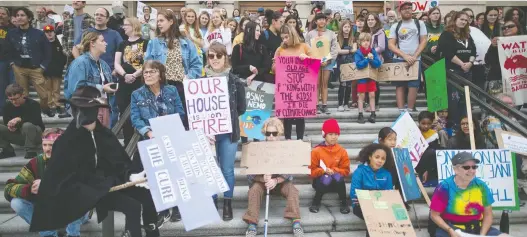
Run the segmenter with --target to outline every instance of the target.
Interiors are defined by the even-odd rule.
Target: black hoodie
[[[51,61],[46,70],[43,75],[47,77],[53,76],[51,77],[59,77],[62,79],[63,72],[67,57],[63,54],[63,48],[60,42],[57,38],[52,42],[50,42],[51,46],[52,57]]]

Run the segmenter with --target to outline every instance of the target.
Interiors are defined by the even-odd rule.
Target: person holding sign
[[[310,167],[311,171],[311,176],[314,180],[312,185],[316,192],[311,207],[308,209],[313,213],[318,213],[323,195],[328,192],[337,192],[340,200],[340,212],[343,214],[348,214],[350,210],[347,203],[345,182],[344,180],[350,173],[350,161],[346,150],[338,144],[338,138],[340,135],[340,128],[336,119],[327,119],[322,126],[322,134],[324,138],[324,142],[315,147],[312,151],[311,156],[311,163]]]
[[[214,42],[209,46],[207,53],[208,62],[206,67],[204,68],[206,77],[225,77],[228,81],[229,102],[231,117],[232,133],[220,134],[215,136],[216,156],[219,162],[223,175],[229,186],[229,191],[224,193],[223,218],[224,221],[232,220],[233,216],[231,202],[233,195],[234,186],[235,182],[234,167],[238,145],[238,140],[240,140],[240,135],[239,116],[245,113],[246,107],[245,87],[240,78],[233,74],[228,59],[226,46],[218,42]],[[217,203],[217,195],[214,195],[214,202]]]
[[[376,51],[371,48],[371,44],[372,38],[371,34],[363,32],[364,33],[360,33],[358,41],[360,46],[359,50],[354,55],[356,65],[358,70],[366,68],[370,66],[373,68],[379,68],[382,63]],[[377,89],[376,83],[373,79],[365,78],[358,80],[357,85],[357,90],[359,95],[358,104],[358,123],[363,124],[365,123],[363,114],[364,108],[364,101],[365,93],[368,93],[370,100],[370,109],[371,113],[368,121],[371,123],[375,123],[376,118],[375,105],[375,93]]]
[[[465,115],[460,121],[460,125],[461,131],[457,133],[447,141],[446,148],[453,150],[460,150],[464,149],[469,150],[471,149],[470,141],[469,128],[469,123],[468,119]],[[476,149],[486,149],[485,145],[483,141],[480,136],[475,136]],[[474,126],[474,134],[480,134],[478,130],[478,126]],[[478,123],[472,123],[477,124]]]
[[[357,198],[357,189],[364,190],[393,190],[393,185],[392,176],[388,170],[383,167],[391,166],[395,167],[393,155],[391,149],[381,144],[377,144],[373,143],[363,148],[359,153],[358,159],[361,163],[353,173],[350,192],[350,198],[352,202],[353,212],[358,218],[365,219]],[[367,237],[370,235],[367,232]]]
[[[293,178],[291,175],[283,174],[267,174],[265,175],[248,175],[248,179],[250,186],[248,193],[248,207],[247,211],[243,217],[243,219],[248,225],[246,233],[246,237],[255,237],[257,233],[257,228],[261,203],[261,197],[265,194],[267,189],[271,193],[282,195],[288,201],[284,213],[284,218],[291,219],[293,223],[292,228],[294,236],[303,236],[303,229],[300,223],[299,196],[299,192],[293,183]],[[280,141],[279,136],[283,136],[284,128],[282,122],[276,117],[272,117],[265,122],[262,128],[262,132],[265,136],[267,142]]]
[[[431,218],[438,226],[435,237],[457,237],[462,236],[455,231],[458,229],[465,233],[487,236],[509,236],[492,227],[493,218],[492,205],[494,202],[493,194],[485,182],[475,176],[480,161],[474,158],[470,152],[460,152],[453,157],[451,161],[455,174],[447,179],[443,180],[435,190],[432,198],[430,207],[431,211]]]
[[[340,29],[337,36],[337,40],[339,44],[340,48],[338,52],[337,64],[336,73],[340,72],[340,65],[354,62],[354,54],[357,50],[357,44],[353,35],[352,28],[353,27],[351,21],[347,20],[343,20],[341,24]],[[357,101],[357,92],[356,81],[349,81],[345,82],[341,82],[339,86],[338,93],[338,107],[337,111],[342,112],[354,108],[358,108]],[[349,104],[350,98],[350,94],[353,103]]]
[[[429,146],[428,147],[421,156],[418,165],[414,168],[419,175],[422,181],[425,183],[429,181],[434,181],[438,179],[436,160],[436,150],[441,148],[439,142],[439,136],[435,129],[432,128],[432,125],[435,118],[434,114],[428,111],[421,111],[418,116],[418,127],[422,135],[426,140]]]

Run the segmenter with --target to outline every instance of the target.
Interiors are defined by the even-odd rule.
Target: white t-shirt
[[[420,34],[418,37],[418,31],[417,26],[414,21],[414,19],[407,21],[403,21],[399,29],[398,36],[398,46],[400,50],[407,54],[412,54],[416,51],[419,46],[420,41],[419,40],[419,36],[427,36],[427,30],[425,25],[423,21],[419,21],[420,27]],[[397,26],[397,22],[391,26],[390,31],[389,39],[396,39],[396,33],[395,33]],[[397,55],[394,55],[395,58],[401,58]]]

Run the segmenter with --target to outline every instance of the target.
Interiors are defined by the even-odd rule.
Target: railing
[[[503,122],[518,133],[527,138],[527,130],[520,122],[527,123],[527,115],[516,109],[509,106],[486,92],[470,81],[448,70],[447,71],[447,83],[451,85],[459,91],[464,93],[464,86],[466,85],[470,87],[470,95],[471,101],[477,104],[486,111],[500,119]],[[436,61],[430,57],[426,55],[422,56],[423,61],[423,65],[426,69]],[[510,117],[505,115],[493,107],[493,105],[497,105],[508,112],[511,116],[517,119],[519,121],[513,121]],[[487,103],[490,102],[491,104]]]
[[[109,212],[107,218],[104,219],[102,223],[102,237],[114,237],[115,235],[114,216],[114,212]],[[113,128],[112,127],[112,132],[117,136],[122,129],[125,123],[130,117],[131,109],[130,104],[125,111],[121,114],[120,118]],[[134,133],[134,134],[127,145],[125,149],[129,157],[133,156],[137,149],[137,143],[139,140],[140,136],[138,133]],[[134,157],[137,159],[140,157]]]

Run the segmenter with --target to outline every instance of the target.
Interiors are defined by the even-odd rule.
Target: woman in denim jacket
[[[106,43],[102,34],[98,32],[89,32],[84,37],[81,44],[83,49],[83,54],[75,59],[68,68],[65,76],[64,89],[64,93],[65,99],[70,99],[76,89],[82,86],[89,86],[96,87],[105,98],[107,93],[115,93],[117,89],[112,89],[111,86],[117,83],[113,82],[112,72],[108,64],[104,60],[100,60],[101,55],[106,52]],[[101,108],[99,111],[99,116],[101,123],[107,127],[110,125],[110,120],[109,109],[105,108]]]
[[[139,132],[143,139],[150,139],[154,137],[152,130],[149,123],[149,119],[177,113],[183,118],[185,114],[179,94],[176,87],[167,84],[166,79],[166,71],[165,66],[158,61],[150,60],[144,63],[142,71],[145,84],[131,94],[131,119],[133,127]],[[157,227],[159,227],[170,218],[173,222],[181,220],[181,216],[177,207],[173,207],[173,212],[171,217],[169,210],[164,211],[159,214]]]
[[[183,80],[188,79],[194,79],[199,78],[202,74],[202,70],[203,64],[201,59],[201,55],[198,55],[196,47],[192,41],[182,35],[179,29],[179,23],[175,17],[174,12],[165,10],[158,13],[158,20],[157,37],[149,41],[145,55],[145,60],[157,60],[166,66],[166,75],[167,83],[176,87],[181,99],[184,108],[186,108],[184,91]],[[185,127],[188,131],[188,120],[185,115],[182,119]]]
[[[231,203],[235,181],[234,170],[235,157],[238,146],[238,141],[240,138],[239,116],[246,112],[245,86],[240,79],[240,78],[234,75],[230,66],[226,46],[218,42],[214,42],[209,46],[207,54],[208,62],[205,71],[206,77],[226,77],[228,81],[229,100],[232,129],[232,133],[215,135],[216,156],[219,162],[223,174],[229,186],[230,190],[224,193],[223,218],[224,221],[232,220],[233,218]],[[217,207],[217,197],[215,194],[214,199],[215,204]]]

